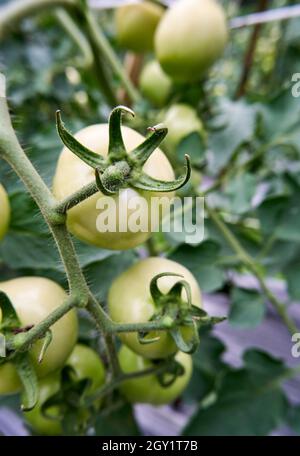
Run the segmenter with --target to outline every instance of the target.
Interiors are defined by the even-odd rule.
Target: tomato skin
[[[155,106],[162,107],[167,100],[170,94],[172,86],[172,83],[170,79],[163,71],[157,61],[153,60],[147,63],[144,67],[141,73],[139,83],[141,91],[147,99],[152,102]]]
[[[115,21],[117,36],[117,40],[120,45],[137,53],[141,53],[153,50],[154,42],[154,34],[158,24],[164,12],[164,8],[160,6],[147,1],[142,3],[122,6],[117,9],[115,15]]]
[[[228,34],[225,15],[223,10],[219,4],[214,0],[179,0],[168,10],[158,26],[155,36],[155,50],[156,56],[164,71],[173,79],[177,81],[187,82],[191,82],[199,80],[216,60],[223,54],[228,38]]]
[[[7,194],[3,186],[0,183],[0,240],[2,240],[6,233],[7,232],[10,220],[10,206]]]
[[[192,375],[192,357],[182,352],[178,352],[174,358],[184,367],[185,371],[183,375],[178,377],[173,384],[168,387],[161,386],[156,376],[153,374],[125,381],[120,385],[119,389],[128,401],[132,403],[146,403],[158,406],[170,403],[179,397],[186,387]],[[152,362],[135,354],[126,346],[123,345],[119,353],[120,366],[125,373],[135,372],[150,368],[154,366]]]
[[[24,413],[24,417],[29,424],[35,432],[41,435],[50,436],[57,436],[62,434],[63,430],[59,419],[55,419],[49,418],[44,416],[41,410],[42,406],[48,399],[54,395],[59,392],[60,386],[60,377],[59,373],[55,373],[40,380],[39,383],[39,399],[37,404],[33,410]],[[59,418],[60,412],[58,406],[52,406],[47,409],[47,413],[55,418]]]
[[[192,299],[194,305],[201,307],[202,303],[200,290],[195,278],[187,269],[178,263],[165,258],[155,257],[150,257],[135,264],[120,275],[113,283],[109,291],[108,300],[108,310],[113,321],[120,323],[132,323],[147,322],[156,310],[150,294],[149,286],[152,278],[159,273],[170,272],[181,274],[187,280],[191,287]],[[167,332],[161,331],[151,331],[149,337],[161,336],[159,340],[150,344],[141,344],[138,339],[137,333],[121,333],[119,336],[123,343],[136,353],[148,359],[158,359],[168,357],[176,352],[177,348],[172,338]],[[163,293],[167,293],[170,289],[180,278],[172,276],[159,278],[158,285],[160,289]],[[192,334],[190,328],[184,326],[181,330],[186,341],[190,340]],[[183,297],[187,296],[183,293]]]
[[[87,395],[92,394],[105,383],[105,369],[103,364],[97,353],[89,347],[81,344],[77,344],[68,359],[65,366],[73,367],[74,381],[79,381],[85,379],[91,380],[91,383],[86,392]],[[63,433],[62,427],[60,422],[43,416],[41,410],[41,406],[52,396],[60,390],[60,377],[59,372],[55,374],[47,377],[39,382],[39,401],[37,405],[32,411],[24,413],[24,416],[33,429],[40,434],[45,435],[59,435]],[[60,415],[59,406],[51,407],[46,412],[57,417]],[[82,416],[88,415],[88,411],[82,410]],[[97,405],[100,406],[101,401],[98,401]]]
[[[63,289],[56,283],[48,279],[40,277],[22,277],[0,283],[0,290],[5,292],[10,299],[16,311],[22,325],[26,326],[39,323],[66,300],[67,295]],[[43,341],[36,341],[30,352],[38,377],[44,377],[62,367],[70,354],[77,340],[78,326],[77,316],[75,310],[71,310],[61,319],[51,327],[52,335],[52,340],[47,350],[42,363],[38,363],[38,358],[42,345]],[[13,365],[9,363],[0,367],[0,394],[5,394],[17,392],[21,386],[17,373]]]
[[[200,133],[198,134],[203,136],[203,126],[201,121],[197,115],[197,112],[192,107],[188,105],[183,103],[179,103],[171,106],[164,115],[163,120],[164,125],[168,128],[168,134],[165,139],[165,144],[171,151],[175,149],[179,145],[180,141],[190,134],[194,132]]]
[[[139,231],[135,232],[130,231],[100,232],[97,228],[97,221],[100,211],[97,207],[97,201],[105,196],[100,192],[97,193],[68,211],[67,218],[67,225],[70,232],[79,239],[83,241],[99,247],[114,250],[130,249],[144,242],[151,236],[150,227],[148,232]],[[53,192],[57,199],[62,200],[89,183],[95,179],[94,170],[64,147],[59,159],[53,183]],[[75,137],[88,148],[103,156],[107,156],[108,148],[108,124],[100,124],[87,127],[77,133]],[[174,172],[167,158],[161,150],[157,148],[142,169],[153,178],[169,181],[174,179]],[[121,189],[115,199],[117,210],[117,217],[114,210],[111,215],[118,228],[119,221],[118,212],[119,206],[127,208],[127,215],[133,212],[127,207],[131,199],[141,196],[149,202],[151,198],[156,193],[138,191],[131,188]],[[145,139],[133,129],[123,126],[122,131],[124,141],[127,151],[131,151]],[[163,194],[171,198],[173,193]],[[148,204],[150,214],[150,205]]]

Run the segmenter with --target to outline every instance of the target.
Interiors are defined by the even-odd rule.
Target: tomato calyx
[[[21,406],[22,411],[28,411],[34,408],[38,400],[38,384],[37,377],[28,352],[22,352],[15,354],[11,348],[11,342],[14,337],[18,337],[14,334],[18,329],[19,335],[26,332],[26,328],[22,328],[19,318],[8,296],[2,291],[0,291],[0,306],[2,317],[0,328],[3,334],[4,340],[7,347],[6,354],[0,361],[0,365],[8,361],[13,363],[17,371],[23,386],[25,394],[24,395],[24,402]]]
[[[88,426],[88,419],[92,416],[93,406],[88,407],[91,413],[82,413],[86,408],[85,398],[92,382],[91,379],[85,378],[75,381],[76,373],[72,366],[65,366],[60,373],[60,387],[57,393],[55,393],[49,397],[41,406],[41,413],[45,418],[54,420],[61,422],[65,432],[72,434],[82,433]],[[55,413],[51,412],[55,408]]]
[[[58,133],[62,141],[67,148],[87,164],[95,170],[95,178],[98,189],[105,195],[110,196],[116,194],[119,189],[130,187],[146,191],[157,192],[171,192],[177,190],[185,185],[191,177],[191,166],[189,156],[185,155],[186,164],[184,174],[178,178],[172,181],[166,181],[155,179],[143,172],[143,166],[154,151],[160,144],[167,134],[168,130],[161,124],[155,126],[148,129],[151,133],[146,139],[129,154],[127,154],[122,135],[121,126],[122,114],[129,114],[134,117],[134,112],[130,109],[124,106],[118,106],[111,111],[109,119],[109,139],[108,156],[105,158],[82,145],[65,127],[62,121],[60,111],[56,111],[56,121]]]
[[[169,332],[179,350],[189,354],[195,352],[200,342],[198,329],[201,325],[208,324],[215,324],[224,321],[225,317],[211,317],[202,309],[192,304],[192,299],[191,288],[188,282],[184,280],[182,275],[169,272],[157,274],[150,282],[150,293],[157,311],[151,317],[150,321],[160,321],[164,322],[166,328]],[[166,294],[162,293],[158,286],[158,280],[166,276],[176,276],[180,278]],[[140,331],[138,334],[138,339],[141,344],[150,344],[160,339],[160,336],[151,337],[150,333],[146,331]],[[192,336],[189,341],[186,341],[182,334],[182,327],[190,327]],[[185,291],[186,299],[182,299],[183,290]]]

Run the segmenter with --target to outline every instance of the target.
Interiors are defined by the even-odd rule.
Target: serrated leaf
[[[287,409],[287,402],[280,385],[280,378],[286,373],[287,369],[281,362],[267,354],[256,350],[250,350],[244,354],[244,367],[240,369],[232,369],[225,375],[218,394],[217,400],[211,405],[206,408],[200,406],[188,424],[183,434],[189,436],[195,435],[200,436],[266,436],[284,420]]]
[[[104,416],[100,415],[96,418],[95,429],[95,434],[98,436],[136,436],[140,435],[133,413],[133,408],[128,404],[126,404],[121,407],[107,415],[105,414]]]
[[[170,256],[171,259],[180,263],[189,269],[197,279],[203,291],[209,292],[217,289],[221,287],[225,280],[224,272],[215,264],[219,255],[220,247],[215,241],[207,240],[195,247],[184,245],[179,246]]]
[[[263,295],[255,291],[238,288],[235,288],[231,295],[231,307],[228,319],[231,325],[236,327],[243,328],[251,328],[256,326],[260,324],[264,317],[266,310],[265,301]]]

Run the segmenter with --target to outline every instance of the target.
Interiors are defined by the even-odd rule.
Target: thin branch
[[[60,319],[68,312],[79,304],[79,300],[75,297],[70,296],[63,304],[56,309],[50,314],[41,322],[25,333],[21,333],[13,337],[11,341],[10,340],[8,344],[8,348],[15,350],[14,355],[21,351],[25,351],[29,349],[33,342],[43,337],[45,334],[51,327],[54,324]]]
[[[85,200],[99,191],[98,187],[97,186],[96,181],[94,181],[89,184],[86,185],[76,192],[75,192],[65,199],[61,201],[57,204],[55,208],[56,212],[60,214],[64,214],[70,209],[79,204],[83,201]]]
[[[207,213],[218,228],[223,236],[242,262],[254,275],[257,279],[263,292],[268,300],[269,300],[279,315],[291,334],[298,332],[298,329],[293,320],[289,317],[286,306],[273,294],[266,284],[262,273],[250,255],[246,251],[215,210],[206,205]]]

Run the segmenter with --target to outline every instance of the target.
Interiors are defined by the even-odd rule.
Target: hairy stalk
[[[108,329],[111,325],[111,321],[94,297],[92,297],[80,267],[73,243],[65,225],[66,216],[55,211],[57,203],[50,191],[29,160],[20,145],[11,123],[5,93],[5,79],[0,73],[0,157],[6,160],[24,183],[39,207],[44,218],[55,240],[63,263],[65,268],[69,284],[70,292],[70,301],[50,315],[44,321],[37,325],[25,335],[22,335],[24,345],[19,343],[21,337],[17,338],[18,349],[21,350],[42,336],[57,319],[65,313],[70,306],[87,304],[90,312],[94,317],[99,327],[104,334],[108,334],[107,343],[109,358],[113,372],[116,370],[116,354],[114,348],[111,347],[111,341]]]
[[[40,338],[42,338],[45,334],[51,327],[54,324],[73,308],[77,306],[79,303],[78,299],[71,296],[64,303],[47,316],[47,318],[41,322],[25,333],[21,333],[17,335],[13,338],[11,343],[8,343],[8,348],[16,351],[15,352],[14,355],[21,351],[26,351],[29,349],[33,342]]]
[[[102,387],[92,395],[87,398],[85,402],[87,406],[93,405],[96,401],[111,393],[120,386],[120,384],[127,380],[130,380],[142,377],[148,375],[154,375],[162,373],[165,371],[168,365],[168,361],[162,365],[156,366],[146,369],[125,374],[122,374],[115,378],[112,382],[108,383]]]
[[[81,202],[85,200],[99,191],[99,190],[95,181],[94,181],[89,184],[88,184],[76,192],[72,194],[64,200],[60,201],[56,206],[55,209],[58,214],[64,214],[70,209],[77,205]]]
[[[237,254],[240,260],[257,279],[262,290],[266,297],[276,310],[279,315],[291,334],[298,332],[298,328],[288,314],[285,304],[280,301],[267,286],[263,274],[257,266],[254,260],[246,251],[215,210],[211,208],[206,204],[206,209],[208,214],[230,246]]]

